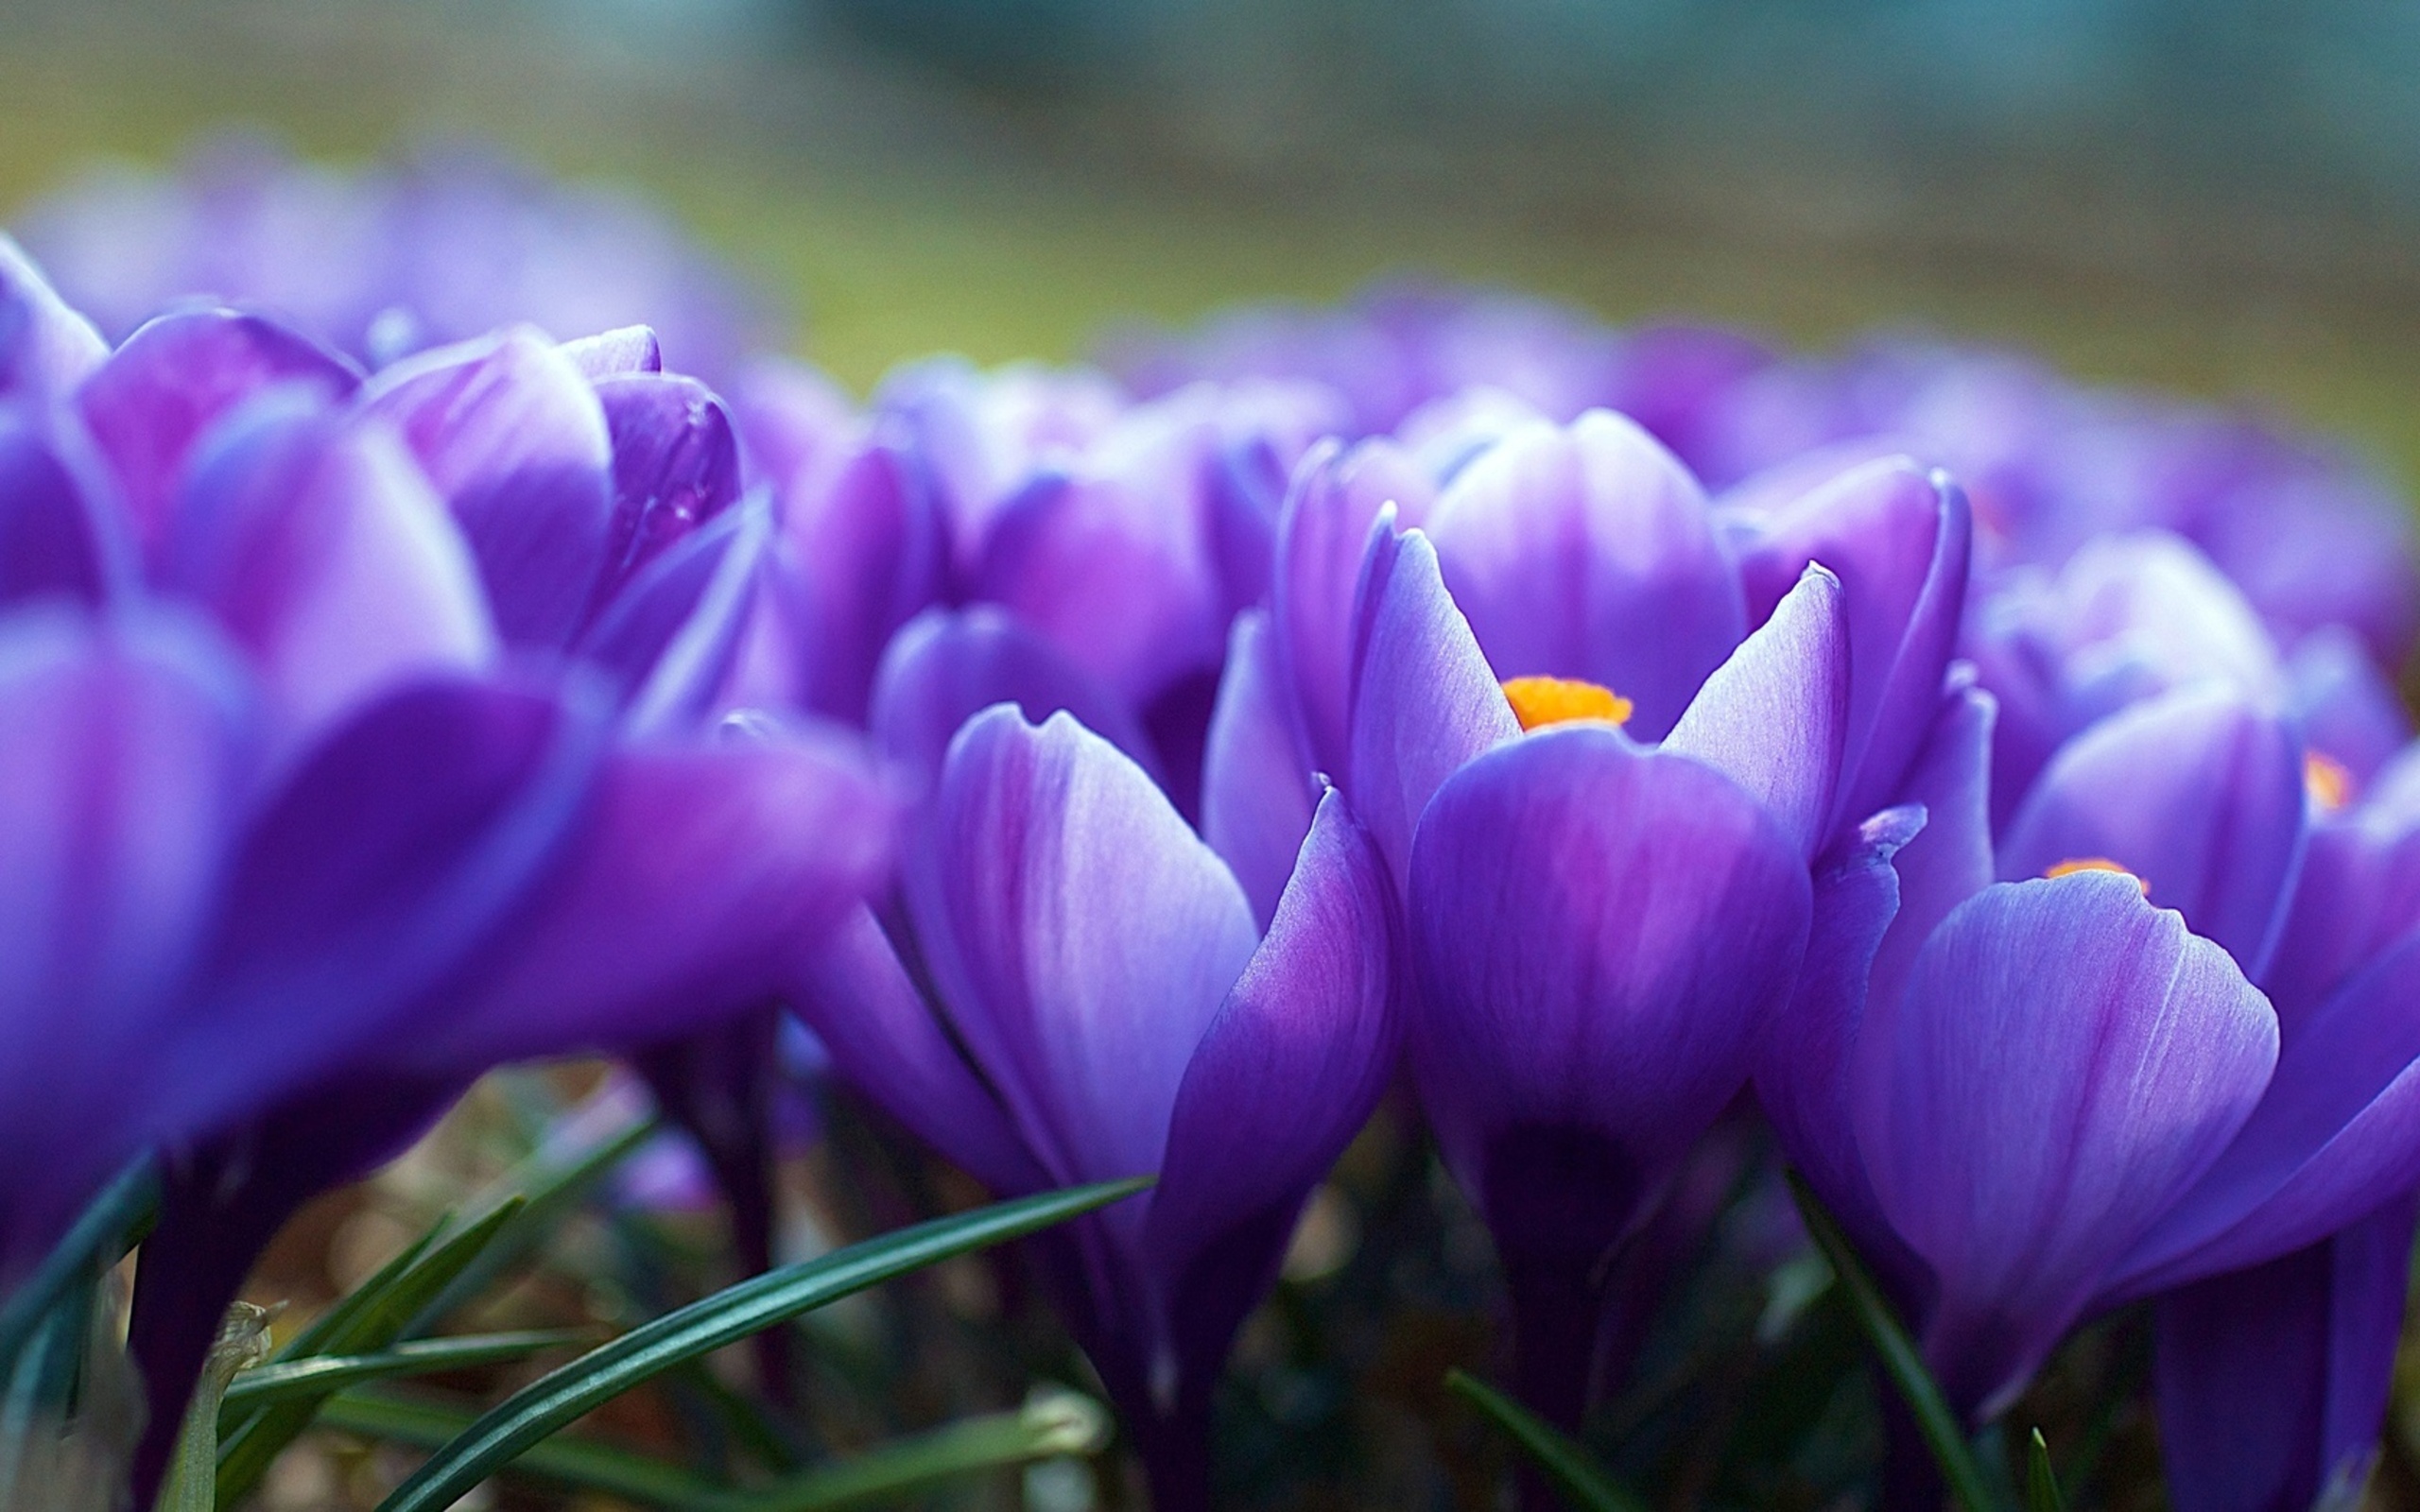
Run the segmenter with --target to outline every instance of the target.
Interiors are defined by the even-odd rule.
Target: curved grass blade
[[[533,1383],[495,1408],[429,1460],[381,1503],[378,1512],[441,1512],[499,1467],[598,1405],[686,1359],[693,1359],[843,1297],[960,1254],[1032,1233],[1145,1190],[1149,1180],[1128,1180],[1046,1194],[925,1223],[807,1262],[764,1274],[652,1321]]]
[[[448,1237],[440,1237],[454,1219],[442,1216],[425,1236],[306,1330],[276,1357],[280,1364],[332,1355],[357,1355],[385,1349],[395,1341],[436,1297],[467,1269],[522,1209],[524,1200],[514,1195]],[[324,1393],[263,1406],[233,1420],[221,1418],[216,1488],[217,1504],[234,1507],[267,1471],[278,1453],[307,1428]]]
[[[2065,1512],[2066,1503],[2049,1458],[2046,1440],[2038,1427],[2031,1431],[2027,1452],[2027,1499],[2029,1512]]]
[[[1478,1409],[1531,1459],[1569,1504],[1585,1512],[1649,1512],[1645,1503],[1613,1480],[1580,1445],[1506,1395],[1457,1368],[1446,1375],[1446,1387]]]
[[[1852,1311],[1910,1412],[1954,1496],[1970,1512],[2002,1512],[2003,1503],[1977,1458],[1958,1417],[1924,1364],[1920,1353],[1833,1216],[1794,1170],[1787,1175],[1790,1190],[1808,1233],[1835,1272]]]
[[[441,1372],[520,1360],[548,1349],[596,1340],[596,1332],[581,1330],[547,1330],[464,1335],[403,1343],[385,1350],[354,1355],[327,1355],[274,1363],[249,1369],[236,1377],[222,1397],[222,1413],[231,1415],[298,1400],[318,1401],[336,1392],[374,1381]]]
[[[115,1263],[156,1215],[160,1189],[153,1161],[146,1155],[121,1171],[84,1211],[48,1256],[0,1306],[0,1373],[7,1373],[55,1306],[69,1294],[89,1281],[92,1274]]]
[[[210,1350],[181,1426],[167,1475],[152,1512],[213,1512],[216,1506],[216,1425],[223,1394],[236,1375],[268,1356],[268,1327],[276,1311],[239,1301],[232,1304]]]
[[[574,1437],[559,1436],[534,1446],[506,1468],[506,1473],[612,1495],[669,1512],[827,1512],[843,1507],[895,1503],[899,1498],[952,1479],[1099,1450],[1108,1437],[1109,1418],[1100,1404],[1072,1392],[1042,1392],[1017,1411],[980,1416],[883,1444],[847,1459],[752,1489],[723,1487],[665,1462]],[[472,1415],[376,1390],[346,1392],[328,1402],[319,1425],[433,1450],[441,1448],[474,1425]]]

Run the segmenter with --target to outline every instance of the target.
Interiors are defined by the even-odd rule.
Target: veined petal
[[[477,671],[495,660],[496,637],[467,546],[416,465],[385,426],[324,409],[308,396],[286,390],[263,395],[233,413],[198,451],[169,535],[160,548],[159,578],[206,606],[256,666],[287,738],[319,729],[403,679],[430,674]]]
[[[302,335],[265,318],[223,310],[196,310],[162,317],[138,330],[89,377],[76,394],[76,407],[123,489],[138,541],[147,550],[164,537],[191,449],[215,421],[244,401],[272,387],[294,385],[324,404],[352,395],[361,380],[348,363]]]
[[[1880,1208],[1908,1246],[1932,1267],[1940,1292],[1924,1337],[1928,1360],[1962,1410],[1986,1413],[2024,1382],[2081,1314],[2112,1264],[2213,1161],[2251,1113],[2276,1060],[2275,1015],[2221,949],[2187,933],[2179,915],[2149,904],[2131,877],[2083,871],[2057,879],[1991,886],[1951,912],[1917,957],[1899,1003],[1870,998],[1857,1053],[1858,1133]]]
[[[1177,1092],[1159,1184],[1150,1196],[1144,1243],[1158,1282],[1181,1391],[1202,1392],[1216,1377],[1235,1331],[1270,1286],[1304,1199],[1373,1111],[1394,1069],[1398,1038],[1391,970],[1395,954],[1392,892],[1380,856],[1333,791],[1322,799],[1268,935],[1199,1042]]]
[[[2111,860],[2147,883],[2154,902],[2182,911],[2189,926],[2231,952],[2249,976],[2259,978],[2274,947],[2304,844],[2304,753],[2286,724],[2228,689],[2205,684],[2174,691],[2109,716],[2064,746],[2033,785],[2000,848],[2000,875],[2011,880],[2041,875],[2059,864],[2081,859]]]
[[[1810,565],[1768,619],[1712,673],[1673,727],[1665,747],[1721,770],[1763,803],[1808,858],[1824,844],[1833,812],[1851,703],[1851,623],[1843,610],[1841,583],[1820,565]]]
[[[1202,801],[1202,837],[1228,862],[1251,900],[1256,920],[1265,927],[1273,915],[1312,820],[1316,792],[1277,662],[1273,631],[1266,612],[1251,611],[1237,617],[1205,747]]]
[[[363,393],[365,407],[397,426],[459,523],[478,562],[500,633],[512,644],[560,646],[573,634],[605,567],[614,510],[612,441],[598,397],[570,357],[532,329],[521,328],[473,343],[424,353],[381,370]]]
[[[952,740],[970,717],[998,703],[1012,703],[1035,722],[1063,711],[1157,775],[1150,742],[1130,707],[1117,695],[996,606],[977,605],[959,610],[930,610],[902,629],[884,657],[872,697],[870,726],[883,753],[903,764],[923,788],[937,781]]]
[[[1635,703],[1635,734],[1651,740],[1668,732],[1703,679],[1740,641],[1748,626],[1737,569],[1718,537],[1703,490],[1679,462],[1630,421],[1594,410],[1566,427],[1534,426],[1517,430],[1474,459],[1441,494],[1426,522],[1454,594],[1497,675],[1578,678],[1612,688]]]
[[[1619,1235],[1663,1174],[1748,1078],[1752,1044],[1789,987],[1809,926],[1809,881],[1795,844],[1754,799],[1714,769],[1675,754],[1642,751],[1612,729],[1576,725],[1544,730],[1483,755],[1444,782],[1422,820],[1412,857],[1408,920],[1420,990],[1409,1031],[1415,1071],[1444,1157],[1496,1227],[1500,1246],[1600,1249]],[[1599,1146],[1602,1172],[1581,1220],[1560,1196],[1531,1192],[1555,1180],[1518,1158],[1525,1139],[1559,1130],[1587,1137]],[[1570,1228],[1529,1233],[1531,1218]]]
[[[907,897],[933,982],[959,1037],[1046,1170],[1061,1182],[1157,1171],[1181,1078],[1205,1031],[1259,943],[1247,902],[1232,873],[1190,830],[1139,766],[1063,713],[1035,729],[1010,708],[993,708],[970,721],[955,741],[908,863]]]
[[[1419,531],[1397,534],[1390,512],[1382,511],[1371,533],[1356,603],[1349,758],[1344,789],[1399,880],[1407,876],[1412,839],[1423,811],[1440,783],[1473,757],[1520,734],[1519,726],[1466,620],[1445,589],[1433,547]]]

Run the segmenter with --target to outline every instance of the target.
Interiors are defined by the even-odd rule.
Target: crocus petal
[[[2306,742],[2313,752],[2342,765],[2357,783],[2367,783],[2412,737],[2411,720],[2397,693],[2358,637],[2342,626],[2328,626],[2308,635],[2295,646],[2287,667],[2290,705],[2302,722]]]
[[[1281,665],[1302,711],[1305,732],[1317,769],[1334,775],[1346,769],[1354,640],[1354,601],[1374,523],[1392,505],[1398,528],[1417,528],[1433,500],[1434,488],[1407,455],[1389,441],[1377,438],[1340,453],[1332,443],[1314,449],[1300,465],[1278,516],[1271,593]]]
[[[1944,697],[1933,728],[1897,794],[1900,801],[1921,805],[1927,816],[1923,829],[1894,853],[1891,863],[1897,877],[1898,911],[1872,961],[1871,992],[1893,1002],[1901,995],[1914,959],[1944,918],[1995,880],[1990,816],[1992,744],[1996,705],[1991,695],[1971,687],[1959,687]]]
[[[1407,876],[1412,838],[1424,809],[1440,783],[1471,758],[1520,734],[1519,726],[1469,626],[1443,583],[1436,552],[1420,531],[1396,534],[1391,511],[1382,511],[1371,533],[1357,598],[1351,688],[1350,754],[1344,789],[1399,880]]]
[[[107,357],[109,348],[93,324],[63,302],[14,240],[0,232],[0,397],[26,393],[40,400],[67,394]]]
[[[303,336],[265,318],[220,310],[202,310],[162,317],[134,333],[79,388],[75,400],[87,428],[118,479],[140,542],[147,548],[164,537],[191,447],[216,421],[247,399],[273,386],[296,385],[325,402],[352,395],[360,380],[349,364]]]
[[[2011,880],[2041,875],[2065,862],[2112,860],[2147,884],[2154,902],[2182,911],[2190,928],[2227,949],[2255,979],[2261,975],[2277,938],[2303,843],[2305,808],[2303,751],[2285,723],[2225,688],[2205,684],[2171,692],[2105,718],[2064,747],[2035,782],[2000,848],[1999,874]]]
[[[1808,929],[1809,884],[1795,844],[1751,797],[1713,769],[1675,754],[1643,751],[1612,729],[1576,725],[1544,730],[1479,757],[1441,785],[1421,824],[1410,872],[1409,924],[1421,991],[1409,1039],[1423,1096],[1448,1162],[1489,1214],[1502,1245],[1599,1249],[1620,1234],[1662,1174],[1747,1079],[1751,1043],[1789,986]],[[1516,1157],[1525,1130],[1579,1130],[1604,1147],[1610,1184],[1589,1195],[1586,1219],[1553,1234],[1524,1231],[1526,1189],[1540,1178]]]
[[[646,325],[631,325],[560,343],[562,352],[582,374],[593,382],[624,375],[661,372],[663,356],[655,331]]]
[[[239,681],[208,641],[150,623],[124,639],[103,639],[66,610],[18,612],[0,632],[0,1140],[12,1154],[0,1177],[0,1278],[12,1278],[42,1254],[106,1175],[170,1125],[165,1110],[147,1107],[141,1092],[160,1028],[182,1004],[182,983],[207,927],[212,892],[243,794],[239,773],[248,744]],[[244,1080],[246,1065],[211,1063],[209,1080]]]
[[[95,480],[83,476],[60,448],[19,414],[0,409],[0,607],[56,593],[95,604],[105,599],[113,576],[112,543],[106,536],[108,518],[94,507]]]
[[[1304,1199],[1372,1112],[1393,1070],[1399,1029],[1392,1005],[1392,892],[1380,857],[1335,792],[1322,799],[1268,936],[1199,1042],[1177,1092],[1159,1184],[1151,1195],[1143,1242],[1160,1284],[1180,1395],[1201,1394],[1216,1377],[1236,1327],[1268,1289]]]
[[[694,728],[726,680],[741,641],[771,538],[769,512],[761,497],[687,535],[645,567],[580,640],[579,656],[606,671],[626,708],[626,728],[640,734]]]
[[[1045,1167],[1059,1181],[1100,1179],[1158,1170],[1178,1085],[1201,1038],[1259,943],[1242,889],[1139,766],[1063,713],[1035,729],[1010,708],[993,708],[970,721],[955,742],[907,869],[907,898],[937,991],[962,1042]]]
[[[496,639],[468,548],[418,468],[387,428],[333,413],[291,390],[264,395],[233,415],[197,453],[158,571],[163,583],[204,603],[253,662],[288,736],[321,726],[404,679],[447,671],[475,671],[493,662]]]
[[[1866,464],[1831,480],[1765,519],[1740,562],[1751,621],[1764,618],[1809,562],[1820,562],[1840,576],[1846,609],[1850,701],[1843,742],[1843,784],[1832,818],[1834,825],[1860,817],[1884,805],[1927,734],[1958,631],[1968,573],[1970,528],[1964,496],[1941,474],[1929,473],[1903,457]]]
[[[505,641],[523,645],[561,646],[574,631],[606,562],[614,510],[612,443],[600,401],[571,358],[536,332],[524,328],[471,344],[424,353],[382,370],[363,393],[367,408],[398,426],[470,541]]]
[[[787,998],[827,1048],[840,1074],[914,1133],[999,1194],[1036,1191],[1051,1184],[1002,1111],[993,1092],[976,1076],[909,978],[872,911],[860,904],[819,947],[802,954]]]
[[[591,611],[606,604],[652,560],[726,508],[740,495],[739,454],[731,417],[718,399],[696,380],[649,373],[606,378],[596,385],[596,399],[603,409],[612,449],[613,513]]]
[[[2304,1512],[2317,1504],[2347,1504],[2367,1478],[2385,1418],[2404,1306],[2413,1224],[2411,1199],[2404,1196],[2332,1239],[2265,1264],[2197,1283],[2163,1297],[2155,1306],[2155,1391],[2162,1454],[2170,1500],[2179,1512]]]
[[[1736,569],[1719,539],[1702,490],[1677,460],[1632,422],[1606,412],[1590,412],[1566,428],[1541,426],[1517,431],[1472,461],[1441,494],[1426,522],[1456,597],[1499,677],[1543,675],[1593,680],[1634,701],[1635,733],[1654,739],[1668,731],[1700,684],[1745,633],[1744,607]]]
[[[1770,616],[1707,679],[1671,730],[1665,747],[1720,769],[1766,806],[1806,856],[1812,857],[1829,829],[1851,702],[1851,622],[1843,611],[1841,583],[1822,566],[1809,566]]]
[[[1011,499],[992,524],[977,584],[979,595],[1004,606],[1060,647],[1070,660],[1134,703],[1146,702],[1184,672],[1215,665],[1223,647],[1224,596],[1195,499],[1131,487],[1120,478],[1044,476]]]
[[[2225,1154],[2139,1244],[2112,1292],[2132,1297],[2187,1279],[2261,1263],[2325,1237],[2387,1198],[2420,1184],[2420,1023],[2410,1011],[2412,974],[2420,969],[2420,935],[2384,953],[2297,1027],[2282,1054],[2263,1102]]]
[[[968,719],[996,703],[1012,703],[1036,722],[1063,710],[1134,759],[1151,768],[1150,743],[1127,703],[1046,642],[994,606],[976,606],[959,611],[930,610],[902,629],[884,657],[872,699],[870,726],[883,753],[904,765],[922,788],[937,779],[951,742]]]
[[[845,919],[851,907],[882,884],[890,869],[898,799],[856,744],[833,734],[803,730],[713,746],[623,747],[600,769],[591,807],[539,893],[467,982],[398,1050],[418,1067],[455,1068],[652,1042],[710,1024],[771,999],[787,985],[790,963]]]
[[[2130,877],[2088,871],[2056,879],[1991,886],[1952,912],[1919,954],[1899,1003],[1870,999],[1857,1054],[1858,1133],[1879,1205],[1894,1228],[1933,1270],[1940,1293],[1924,1336],[1927,1358],[1959,1408],[1986,1415],[2027,1379],[2086,1305],[2105,1270],[2215,1159],[2251,1113],[2276,1060],[2275,1015],[2220,948],[2187,932],[2177,913],[2152,908]]]
[[[1230,649],[1205,747],[1201,810],[1203,838],[1231,865],[1253,904],[1255,919],[1265,927],[1273,915],[1314,815],[1315,782],[1306,766],[1276,659],[1273,634],[1267,614],[1254,610],[1238,617],[1231,636]]]
[[[784,494],[785,561],[797,580],[797,635],[804,653],[806,706],[832,718],[864,720],[884,650],[903,625],[940,596],[948,564],[946,528],[922,465],[896,447],[887,443],[860,446],[826,479],[793,479]]]

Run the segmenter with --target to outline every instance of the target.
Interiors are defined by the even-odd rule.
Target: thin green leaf
[[[1971,1512],[2001,1512],[2002,1503],[1975,1455],[1959,1418],[1923,1362],[1919,1351],[1836,1221],[1795,1171],[1788,1173],[1790,1189],[1807,1231],[1836,1273],[1853,1313],[1913,1418],[1954,1496]]]
[[[216,1425],[223,1394],[235,1375],[268,1357],[268,1327],[275,1312],[237,1300],[228,1311],[189,1400],[164,1483],[154,1504],[154,1512],[216,1512]]]
[[[435,1373],[520,1360],[542,1350],[594,1340],[594,1332],[580,1330],[548,1330],[457,1336],[398,1344],[386,1350],[355,1355],[327,1355],[275,1363],[250,1369],[236,1377],[224,1395],[222,1412],[231,1415],[297,1400],[319,1400],[337,1391],[372,1381]]]
[[[124,1168],[92,1202],[36,1270],[0,1306],[0,1373],[6,1373],[60,1299],[89,1283],[94,1274],[115,1263],[156,1214],[160,1190],[153,1163],[147,1156]]]
[[[757,1487],[739,1490],[719,1486],[672,1465],[576,1437],[559,1436],[535,1445],[503,1471],[604,1493],[674,1512],[817,1512],[895,1501],[915,1491],[951,1479],[1098,1450],[1108,1437],[1109,1417],[1100,1405],[1073,1392],[1042,1392],[1017,1411],[981,1416],[880,1445],[862,1453]],[[433,1450],[442,1448],[474,1426],[469,1414],[377,1391],[350,1391],[330,1400],[319,1425]]]
[[[277,1357],[281,1363],[335,1355],[357,1355],[383,1349],[393,1343],[431,1300],[466,1269],[525,1205],[516,1195],[445,1238],[439,1238],[451,1220],[445,1217],[421,1241],[323,1316]],[[309,1426],[322,1395],[302,1395],[251,1411],[249,1416],[220,1422],[216,1495],[219,1505],[233,1507],[247,1495],[283,1449]]]
[[[1046,1194],[926,1223],[808,1262],[766,1273],[651,1322],[546,1376],[491,1411],[459,1438],[438,1452],[382,1503],[378,1512],[441,1512],[503,1465],[584,1414],[683,1360],[696,1358],[826,1303],[962,1253],[1027,1235],[1141,1192],[1150,1182],[1131,1179]]]
[[[1569,1504],[1585,1512],[1647,1512],[1646,1503],[1615,1482],[1580,1445],[1504,1394],[1458,1368],[1446,1375],[1446,1386],[1487,1417],[1530,1457]]]
[[[2046,1439],[2038,1427],[2031,1431],[2028,1447],[2027,1497],[2029,1512],[2065,1512],[2066,1503],[2048,1455]]]

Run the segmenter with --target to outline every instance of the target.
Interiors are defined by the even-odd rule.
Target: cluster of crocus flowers
[[[2419,758],[2388,679],[2420,616],[2394,505],[2349,465],[2236,421],[2066,387],[2012,361],[1892,345],[1817,366],[1715,331],[1615,332],[1516,300],[1390,295],[1340,313],[1252,316],[1101,371],[917,364],[859,404],[802,367],[760,364],[717,392],[669,371],[651,332],[503,330],[347,355],[263,313],[191,304],[136,324],[113,349],[9,248],[0,268],[0,892],[18,900],[0,957],[0,1138],[32,1156],[0,1177],[0,1284],[22,1271],[118,1163],[162,1150],[173,1175],[134,1329],[156,1388],[174,1392],[253,1251],[298,1200],[391,1152],[487,1066],[573,1050],[630,1054],[684,1122],[722,1129],[713,1167],[744,1207],[758,1124],[714,1114],[786,1008],[819,1036],[834,1073],[1001,1194],[1141,1174],[1156,1188],[1033,1245],[1051,1294],[1122,1413],[1164,1509],[1207,1500],[1212,1395],[1235,1333],[1270,1288],[1302,1204],[1402,1071],[1446,1167],[1495,1240],[1521,1393],[1566,1423],[1622,1363],[1599,1343],[1617,1266],[1710,1128],[1760,1116],[1880,1276],[1960,1411],[1996,1414],[2083,1320],[2150,1298],[2176,1502],[2187,1512],[2296,1506],[2358,1467],[2379,1424],[2420,1169],[2412,1094]],[[2292,1400],[2247,1425],[2242,1382]]]

